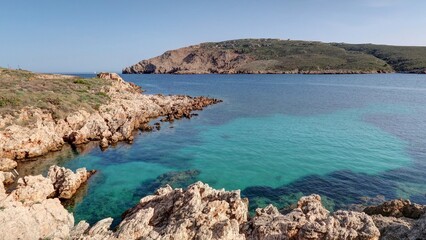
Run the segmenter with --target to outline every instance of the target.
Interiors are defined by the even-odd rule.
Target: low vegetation
[[[265,68],[269,70],[290,70],[294,69],[305,70],[315,70],[324,69],[345,70],[386,71],[384,72],[394,71],[404,73],[426,73],[426,47],[391,46],[385,45],[363,44],[328,43],[304,41],[298,41],[271,39],[243,39],[212,43],[205,43],[200,46],[210,49],[215,49],[232,50],[237,53],[251,55],[256,61],[249,65],[250,68]]]
[[[83,79],[71,76],[43,74],[38,74],[23,70],[15,70],[0,68],[0,115],[10,114],[14,115],[24,107],[35,107],[51,113],[56,118],[64,118],[67,114],[80,109],[84,109],[90,112],[94,111],[103,103],[109,100],[109,97],[100,90],[105,86],[111,83],[109,81],[95,78],[91,79]]]
[[[369,54],[385,61],[392,66],[395,71],[403,73],[426,73],[426,47],[397,46],[380,45],[366,44],[334,44],[334,46],[342,48],[349,51],[354,51]]]

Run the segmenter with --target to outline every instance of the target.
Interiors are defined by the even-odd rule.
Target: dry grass
[[[91,79],[83,79],[75,77],[56,75],[37,74],[23,70],[13,70],[0,68],[0,115],[10,114],[14,115],[20,110],[25,107],[35,107],[51,113],[57,119],[63,118],[71,112],[82,109],[92,112],[97,109],[103,103],[107,102],[109,98],[105,93],[101,92],[102,87],[110,84],[110,80],[99,79],[95,78]]]

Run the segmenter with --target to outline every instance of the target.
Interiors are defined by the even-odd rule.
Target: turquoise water
[[[165,123],[160,131],[156,132],[139,134],[132,145],[122,143],[103,152],[97,148],[83,152],[75,150],[70,154],[63,154],[59,157],[52,156],[49,160],[73,169],[80,167],[98,170],[85,188],[69,207],[77,219],[85,219],[92,223],[100,219],[111,216],[118,222],[122,213],[137,202],[142,197],[153,192],[158,187],[167,183],[175,187],[183,187],[198,180],[205,181],[216,188],[241,189],[243,195],[249,197],[251,209],[273,203],[282,209],[295,202],[300,196],[313,193],[321,194],[331,210],[346,207],[350,204],[361,203],[363,197],[375,197],[382,194],[385,198],[405,197],[420,203],[426,203],[426,93],[426,75],[382,75],[192,75],[188,76],[170,75],[123,75],[125,79],[140,85],[150,93],[207,95],[223,99],[224,103],[209,107],[193,119],[177,121],[171,124]],[[47,166],[39,169],[44,172]]]

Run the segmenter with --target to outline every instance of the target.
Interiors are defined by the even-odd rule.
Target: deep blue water
[[[272,203],[283,209],[296,201],[300,196],[315,193],[321,194],[327,207],[331,210],[346,208],[349,204],[362,203],[364,198],[382,195],[387,199],[402,197],[426,205],[426,75],[389,74],[385,75],[123,75],[124,79],[138,84],[148,93],[203,95],[223,99],[223,103],[209,107],[190,120],[182,120],[163,124],[161,131],[140,134],[132,144],[120,144],[103,152],[96,148],[82,153],[77,151],[52,157],[51,161],[73,169],[84,167],[100,171],[90,180],[86,189],[70,208],[77,220],[85,219],[92,223],[110,215],[118,221],[121,214],[144,196],[151,193],[159,186],[168,183],[175,187],[183,187],[198,180],[206,182],[216,188],[241,189],[244,196],[249,197],[251,209]]]

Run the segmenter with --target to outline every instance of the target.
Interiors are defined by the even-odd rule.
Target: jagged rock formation
[[[129,67],[124,68],[122,72],[128,74],[138,73],[143,74],[205,74],[212,73],[229,74],[246,73],[251,74],[255,73],[266,74],[294,74],[298,73],[307,74],[345,74],[401,72],[408,73],[426,73],[426,47],[409,47],[387,46],[366,44],[362,45],[342,44],[302,41],[296,41],[273,39],[242,39],[213,43],[205,43],[169,51],[157,57],[142,61]]]
[[[420,218],[426,211],[426,207],[418,204],[413,204],[408,200],[398,199],[396,200],[388,201],[381,204],[377,206],[370,206],[364,209],[364,212],[370,215],[381,215],[387,217],[397,217],[395,218],[404,217],[414,219]]]
[[[60,204],[58,199],[46,199],[54,190],[50,179],[39,176],[25,178],[12,193],[6,195],[2,181],[2,175],[0,175],[0,239],[41,239],[45,238],[56,239],[134,239],[310,239],[355,239],[359,240],[378,239],[381,233],[381,239],[424,239],[426,232],[426,215],[424,214],[417,220],[405,218],[385,217],[378,215],[369,216],[363,212],[339,211],[331,214],[322,206],[320,197],[316,195],[307,196],[300,199],[296,208],[288,214],[284,215],[271,205],[256,211],[256,215],[250,219],[248,215],[248,199],[241,199],[239,191],[216,190],[200,182],[194,184],[185,189],[173,189],[169,186],[158,189],[154,195],[143,197],[138,204],[124,213],[122,221],[116,229],[110,230],[113,219],[107,218],[100,221],[92,226],[83,221],[74,226],[74,218]]]
[[[372,219],[367,214],[363,213],[348,211],[338,211],[331,214],[321,205],[321,199],[319,195],[312,195],[307,197],[302,197],[299,201],[296,209],[286,215],[281,214],[275,207],[271,205],[263,209],[257,209],[256,215],[248,224],[247,228],[249,239],[378,239],[379,235],[379,231],[375,226]]]
[[[56,119],[50,114],[39,109],[23,108],[16,118],[8,115],[0,118],[0,126],[8,126],[0,131],[0,157],[6,157],[12,159],[24,159],[43,155],[50,151],[56,151],[61,149],[65,142],[75,145],[86,143],[90,141],[100,141],[102,147],[106,148],[110,144],[126,140],[133,141],[133,131],[146,124],[153,118],[160,116],[167,116],[174,119],[181,117],[190,117],[189,111],[200,110],[206,106],[220,102],[220,100],[201,97],[194,97],[179,95],[170,96],[141,94],[141,88],[131,83],[126,82],[116,74],[104,73],[99,75],[112,83],[103,87],[102,93],[108,95],[111,100],[102,104],[97,111],[93,112],[78,110],[63,119]],[[36,123],[30,126],[22,126],[15,122],[27,121],[30,117]]]
[[[402,239],[426,239],[426,207],[418,204],[413,204],[408,200],[397,199],[397,200],[388,201],[376,206],[370,206],[364,209],[367,214],[372,215],[375,225],[379,228],[381,235],[381,239],[387,240]]]
[[[301,198],[296,209],[289,214],[283,216],[274,206],[269,206],[263,209],[258,209],[255,218],[248,219],[248,200],[240,197],[239,191],[227,192],[223,190],[214,190],[206,184],[198,182],[184,190],[180,189],[174,190],[167,186],[158,190],[155,195],[143,198],[138,205],[123,214],[123,220],[115,231],[108,230],[108,224],[112,223],[112,219],[105,219],[90,229],[86,223],[80,223],[78,237],[87,236],[94,239],[378,239],[380,234],[371,217],[364,213],[341,211],[331,214],[322,206],[320,197],[316,195]]]
[[[53,186],[49,179],[40,176],[28,176],[19,180],[17,188],[9,194],[6,194],[2,181],[2,176],[0,173],[0,239],[6,240],[25,239],[34,240],[47,238],[54,239],[66,239],[70,234],[71,230],[74,225],[74,218],[61,204],[59,199],[48,199],[47,197],[54,192]]]
[[[77,169],[75,173],[72,170],[61,167],[54,165],[49,168],[48,175],[47,177],[50,179],[53,184],[55,191],[54,197],[57,197],[61,199],[70,199],[76,192],[80,186],[88,180],[90,176],[96,172],[94,170],[90,171],[87,171],[86,168],[81,168]]]

